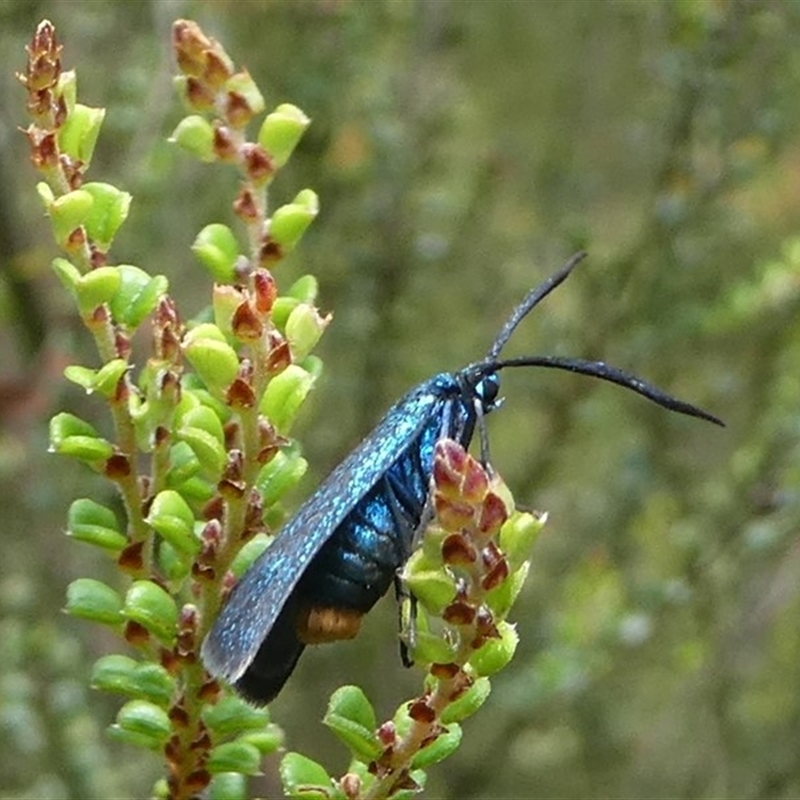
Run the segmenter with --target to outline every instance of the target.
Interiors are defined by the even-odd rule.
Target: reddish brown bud
[[[441,551],[443,560],[446,564],[460,565],[467,565],[475,563],[477,559],[477,551],[471,542],[463,534],[455,533],[447,536],[443,542],[441,547]]]
[[[237,150],[235,140],[229,128],[219,124],[215,125],[213,146],[214,152],[220,160],[227,161],[237,161]]]
[[[493,492],[489,492],[486,496],[483,502],[478,525],[479,530],[484,533],[488,533],[498,531],[508,518],[508,510],[505,503],[501,497]]]
[[[267,236],[264,241],[259,251],[259,264],[263,267],[267,267],[280,261],[283,257],[283,249],[280,245]]]
[[[231,323],[233,332],[236,337],[243,341],[253,341],[259,339],[262,335],[264,330],[264,326],[258,314],[248,301],[244,301],[237,306],[232,317]]]
[[[428,703],[426,699],[420,698],[410,704],[408,711],[410,718],[417,722],[431,723],[436,719],[436,712]]]
[[[393,746],[396,740],[397,734],[395,726],[392,721],[387,721],[378,728],[376,732],[377,737],[381,744],[386,747]]]
[[[462,483],[462,492],[466,498],[473,502],[478,502],[483,499],[488,489],[488,477],[484,468],[472,457],[465,453],[466,457],[464,465],[464,475]]]
[[[435,677],[441,679],[451,680],[461,671],[461,667],[457,664],[453,663],[441,664],[443,663],[432,663],[429,669],[430,673]]]
[[[268,154],[264,148],[257,144],[249,143],[243,146],[242,154],[247,177],[256,184],[262,183],[271,177],[275,171],[275,166],[274,159]]]
[[[128,456],[119,453],[111,456],[107,459],[105,464],[104,473],[109,480],[118,481],[131,475],[131,465]]]
[[[219,698],[222,693],[221,687],[217,680],[213,679],[208,679],[201,687],[198,693],[198,696],[201,701],[214,704]]]
[[[243,187],[234,201],[233,206],[234,213],[247,224],[257,222],[259,218],[258,206],[252,193],[248,188]]]
[[[446,607],[443,612],[442,617],[448,624],[460,626],[461,625],[468,625],[472,623],[476,615],[476,610],[473,605],[463,601],[455,601]]]
[[[230,91],[227,93],[224,116],[226,120],[231,127],[235,129],[240,129],[245,127],[250,121],[254,114],[246,98],[241,94],[235,91]]]
[[[276,283],[273,277],[269,271],[263,268],[258,268],[253,273],[253,286],[256,312],[260,314],[267,314],[271,311],[278,293]]]
[[[189,726],[190,720],[188,712],[183,704],[185,698],[180,698],[177,705],[173,705],[168,712],[168,716],[170,720],[176,728],[181,728],[185,729]]]
[[[147,629],[140,624],[132,620],[128,620],[125,625],[123,632],[123,636],[127,642],[135,646],[145,646],[149,641],[150,635]]]
[[[284,339],[276,332],[271,332],[270,337],[271,348],[267,358],[266,368],[269,375],[274,375],[283,371],[291,362],[291,352],[288,342]]]
[[[185,780],[184,785],[187,796],[195,797],[203,793],[203,790],[211,783],[211,775],[206,769],[199,769],[190,773]]]
[[[187,78],[185,89],[187,101],[192,108],[199,111],[206,111],[214,108],[214,94],[210,87],[196,77]]]
[[[201,512],[204,519],[209,520],[215,519],[220,521],[223,517],[224,513],[224,504],[222,498],[218,496],[215,496],[205,504]]]
[[[226,403],[232,407],[238,409],[245,408],[251,408],[255,403],[255,393],[253,387],[247,382],[241,378],[236,378],[230,385],[226,392]]]
[[[170,649],[162,648],[160,649],[159,658],[160,664],[172,675],[176,675],[182,669],[181,664],[175,653]]]
[[[138,573],[143,569],[144,563],[143,558],[144,542],[140,541],[127,545],[120,553],[117,559],[117,564],[123,571],[134,574]]]
[[[356,800],[361,796],[362,782],[360,777],[354,773],[346,773],[341,779],[339,784],[344,796],[350,800]]]

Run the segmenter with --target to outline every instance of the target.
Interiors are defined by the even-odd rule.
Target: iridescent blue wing
[[[203,644],[202,657],[209,672],[233,684],[243,675],[271,630],[287,599],[311,561],[346,516],[382,477],[413,441],[432,414],[442,413],[437,407],[444,402],[444,387],[453,385],[453,376],[442,374],[430,379],[407,394],[391,408],[378,425],[332,472],[281,531],[274,541],[245,574],[235,588]]]

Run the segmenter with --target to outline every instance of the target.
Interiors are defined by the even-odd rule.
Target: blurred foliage
[[[99,142],[94,168],[137,197],[117,249],[166,272],[183,303],[201,303],[188,246],[206,221],[228,216],[227,191],[208,193],[208,174],[163,143],[179,115],[171,98],[168,31],[174,17],[192,17],[241,55],[274,104],[290,98],[315,119],[282,185],[315,185],[323,205],[319,220],[279,281],[313,271],[335,320],[320,349],[328,369],[299,431],[312,467],[305,492],[357,442],[398,394],[435,371],[456,368],[482,355],[512,304],[579,245],[590,249],[588,262],[515,335],[507,350],[607,358],[726,418],[725,431],[667,413],[619,390],[577,377],[522,371],[504,377],[505,407],[490,420],[493,461],[519,499],[551,513],[518,614],[521,648],[481,712],[466,724],[459,754],[430,775],[429,797],[796,797],[800,792],[800,546],[800,181],[800,4],[764,2],[543,2],[387,1],[47,2],[0,0],[0,446],[3,560],[0,581],[0,791],[4,797],[141,797],[155,775],[101,733],[114,714],[106,700],[85,690],[89,663],[106,650],[95,629],[60,616],[66,583],[87,572],[82,551],[59,534],[70,498],[94,490],[91,478],[44,454],[47,412],[86,403],[59,375],[63,364],[89,344],[71,330],[47,266],[54,252],[33,191],[21,134],[23,94],[12,78],[37,20],[51,16],[78,63],[85,101],[106,107],[114,133]],[[410,685],[397,656],[392,598],[371,615],[359,640],[311,652],[273,709],[292,746],[342,771],[344,752],[328,745],[317,722],[330,692],[345,680],[361,683],[384,713]],[[279,793],[267,777],[262,792]]]

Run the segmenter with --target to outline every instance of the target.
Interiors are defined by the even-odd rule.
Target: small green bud
[[[433,632],[416,629],[414,636],[413,656],[414,661],[422,664],[443,663],[449,663],[453,661],[456,655],[456,651],[453,645],[444,637]]]
[[[62,246],[66,244],[73,231],[85,223],[94,202],[92,194],[84,189],[76,189],[54,199],[45,206],[51,221],[55,240]]]
[[[277,209],[271,219],[269,227],[269,234],[273,241],[280,245],[285,253],[290,252],[297,244],[305,231],[319,212],[318,196],[310,189],[305,189],[300,192],[292,202]]]
[[[230,569],[234,576],[238,578],[243,574],[266,549],[273,538],[261,532],[244,545],[238,552],[231,565]]]
[[[207,706],[203,713],[203,720],[210,730],[218,736],[229,736],[243,732],[263,729],[270,721],[270,715],[268,710],[260,708],[255,708],[235,695],[230,694],[223,697],[215,706]]]
[[[151,749],[159,749],[165,744],[172,732],[172,727],[166,711],[158,706],[145,700],[131,700],[118,711],[116,724],[109,731],[114,738]]]
[[[148,315],[154,311],[159,301],[168,292],[168,282],[165,276],[161,275],[151,276],[143,270],[133,265],[119,265],[117,269],[121,278],[121,286],[109,304],[114,320],[132,330],[137,328]]]
[[[183,554],[179,552],[166,541],[163,541],[158,549],[157,557],[159,566],[165,578],[171,581],[177,582],[187,577],[191,570],[191,563]]]
[[[357,686],[343,686],[336,690],[330,699],[323,722],[350,750],[355,757],[364,762],[375,761],[384,750],[375,733],[377,725],[375,711],[363,691]]]
[[[178,610],[174,599],[162,588],[157,584],[148,580],[138,580],[131,585],[126,595],[123,612],[125,617],[141,625],[162,642],[169,645],[174,641],[178,616]]]
[[[301,303],[292,310],[286,323],[285,332],[290,345],[293,358],[297,361],[301,361],[307,357],[319,340],[331,319],[331,314],[323,318],[314,307],[305,303]]]
[[[413,553],[404,566],[402,579],[414,595],[431,614],[439,615],[446,606],[453,601],[456,593],[456,586],[452,573],[442,564],[431,563],[423,549],[419,549]]]
[[[208,787],[207,792],[208,800],[247,800],[248,795],[247,786],[247,777],[237,772],[223,772],[215,775]]]
[[[473,715],[483,704],[491,692],[491,683],[487,677],[479,677],[469,689],[444,709],[440,717],[442,724],[448,725],[454,722],[459,722]]]
[[[258,87],[252,77],[247,70],[242,70],[234,74],[225,82],[225,90],[240,95],[245,101],[249,109],[251,116],[261,113],[265,107],[265,103],[262,95]]]
[[[224,392],[237,375],[239,368],[239,359],[237,353],[225,340],[224,335],[217,326],[210,323],[204,323],[189,331],[184,338],[183,347],[188,359],[209,390],[219,393]]]
[[[59,77],[56,89],[56,95],[63,98],[67,108],[68,114],[72,112],[76,102],[77,92],[77,78],[75,70],[64,70]]]
[[[236,238],[230,228],[225,225],[217,223],[213,223],[204,227],[197,236],[192,246],[193,251],[203,265],[208,269],[215,281],[222,283],[230,283],[235,281],[236,277],[235,267],[239,252],[239,247]]]
[[[128,542],[127,537],[120,531],[116,517],[112,510],[89,499],[81,498],[73,502],[68,513],[67,534],[73,538],[115,553],[121,551]]]
[[[454,723],[448,726],[434,741],[416,753],[412,760],[411,765],[413,769],[423,769],[440,762],[452,754],[459,746],[462,736],[462,729],[458,724]]]
[[[178,440],[170,449],[170,466],[166,477],[166,481],[169,488],[176,488],[199,473],[201,465],[189,443]]]
[[[504,552],[512,570],[517,568],[529,558],[533,545],[544,527],[547,517],[546,513],[538,517],[529,513],[515,512],[502,526],[498,538],[500,547]]]
[[[247,775],[256,775],[261,774],[260,768],[261,756],[260,752],[254,745],[238,740],[221,744],[213,749],[207,763],[206,767],[211,774],[230,772],[237,772]]]
[[[160,707],[166,707],[172,698],[175,690],[175,681],[161,665],[150,662],[138,662],[127,656],[119,654],[111,654],[101,658],[94,664],[91,679],[92,688],[125,695],[151,701]]]
[[[79,578],[68,585],[65,611],[72,616],[87,619],[104,624],[117,625],[123,621],[122,610],[122,600],[117,592],[109,586],[97,580],[88,578]]]
[[[285,739],[283,731],[279,725],[272,724],[268,724],[264,729],[256,731],[250,731],[239,737],[240,741],[251,744],[257,748],[263,757],[278,750],[283,746]]]
[[[76,296],[77,290],[77,286],[81,277],[81,273],[72,263],[61,257],[56,257],[52,263],[52,268],[61,282],[71,295]]]
[[[117,268],[110,266],[96,268],[82,275],[76,286],[76,294],[80,312],[85,315],[91,314],[97,307],[110,301],[119,290],[121,283],[121,276]]]
[[[78,458],[91,464],[107,459],[113,454],[114,449],[111,443],[100,437],[96,430],[90,424],[73,415],[63,412],[56,415],[51,419],[49,428],[50,438],[50,451]]]
[[[82,189],[90,193],[94,201],[90,209],[85,222],[86,231],[90,238],[103,250],[107,250],[117,232],[128,216],[132,196],[128,193],[120,190],[108,183],[95,182],[82,185]]]
[[[292,488],[297,484],[307,470],[307,461],[296,451],[291,452],[281,451],[261,469],[256,480],[256,484],[262,496],[264,506],[268,507],[276,503]]]
[[[333,788],[333,781],[323,766],[309,758],[294,752],[289,752],[282,758],[279,771],[284,792],[289,797],[297,797],[301,796],[310,800],[327,800],[331,795]]]
[[[175,144],[204,162],[212,162],[216,160],[216,155],[214,149],[214,129],[212,124],[202,116],[196,115],[189,115],[181,120],[168,140]]]
[[[92,389],[105,398],[113,398],[120,380],[130,368],[130,364],[124,359],[119,358],[110,361],[97,371],[93,384]]]
[[[199,549],[200,543],[194,532],[194,516],[190,507],[179,493],[168,488],[158,493],[152,503],[146,521],[156,531],[179,552],[190,556],[195,554]]]
[[[530,562],[526,561],[497,586],[489,591],[486,596],[486,603],[497,618],[506,617],[522,589],[529,573]]]
[[[296,415],[315,382],[315,376],[296,364],[290,364],[280,373],[272,378],[269,382],[262,398],[259,409],[282,435],[287,434]]]
[[[318,294],[318,281],[314,275],[308,274],[301,277],[291,285],[287,293],[290,296],[303,303],[314,304]]]
[[[290,104],[281,104],[265,118],[258,135],[258,142],[273,158],[277,167],[281,167],[286,163],[311,121],[298,107]]]
[[[75,102],[64,123],[58,131],[58,142],[60,150],[73,158],[82,162],[85,169],[89,167],[104,118],[106,109],[89,107]]]
[[[501,637],[488,639],[470,658],[469,663],[478,675],[483,676],[492,675],[507,666],[515,652],[519,639],[515,626],[504,620],[496,624]]]

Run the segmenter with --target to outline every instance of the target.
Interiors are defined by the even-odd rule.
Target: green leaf
[[[295,450],[287,452],[282,450],[262,468],[256,479],[256,485],[261,493],[265,509],[275,504],[292,488],[296,485],[305,473],[308,465],[306,460]]]
[[[87,578],[80,578],[68,584],[65,611],[72,616],[87,619],[104,624],[113,625],[120,624],[123,620],[122,609],[123,605],[121,597],[114,589],[98,580]]]
[[[70,507],[67,520],[67,535],[75,539],[116,553],[122,550],[128,542],[127,537],[121,532],[114,511],[87,498],[81,498],[74,501]]]
[[[377,725],[375,711],[366,696],[360,688],[355,686],[345,686],[338,689],[331,697],[323,722],[351,751],[355,757],[365,762],[373,761],[382,753],[383,747],[378,740],[375,731]]]
[[[136,329],[148,315],[154,311],[159,301],[168,292],[168,280],[162,275],[157,275],[153,277],[138,267],[131,265],[119,265],[117,268],[120,274],[121,280],[120,288],[109,304],[114,320],[130,329]]]
[[[469,659],[469,663],[478,675],[485,676],[490,675],[504,668],[512,659],[518,643],[519,639],[515,626],[505,621],[496,624],[501,637],[488,639]]]
[[[103,251],[107,250],[111,244],[116,234],[128,215],[132,196],[128,193],[120,190],[108,183],[95,182],[82,185],[83,190],[90,193],[94,201],[84,224],[88,235]]]
[[[297,244],[306,230],[319,212],[318,196],[310,189],[305,189],[298,194],[292,203],[279,207],[272,216],[269,226],[269,234],[272,240],[281,246],[285,253],[290,252]]]
[[[134,582],[128,590],[125,600],[123,612],[125,617],[141,625],[162,642],[170,645],[175,639],[178,616],[178,609],[174,598],[156,583],[148,580],[140,580]]]
[[[316,379],[314,375],[296,364],[291,364],[269,381],[259,406],[259,411],[264,414],[281,434],[286,435],[299,410],[314,384]]]
[[[216,160],[216,154],[214,148],[214,129],[211,123],[203,117],[198,115],[189,115],[180,121],[168,141],[175,143],[180,147],[203,161],[209,163]]]
[[[289,104],[281,104],[271,113],[264,120],[258,134],[258,141],[272,157],[278,167],[284,166],[310,123],[310,119],[296,106]]]
[[[138,662],[127,656],[119,654],[111,654],[98,659],[92,670],[91,683],[92,688],[148,700],[162,707],[167,707],[172,700],[175,690],[175,681],[163,666],[150,662]]]
[[[469,689],[457,699],[446,706],[440,717],[442,724],[447,725],[456,722],[460,722],[474,714],[483,704],[491,692],[491,684],[488,678],[480,676]]]
[[[288,752],[282,760],[280,767],[280,774],[284,792],[289,798],[301,798],[305,800],[312,800],[316,798],[329,798],[334,796],[333,781],[322,765],[300,754],[293,752]]]
[[[236,277],[235,267],[239,254],[239,245],[235,236],[229,227],[218,223],[213,223],[204,227],[197,236],[192,246],[192,250],[204,266],[209,270],[215,281],[222,283],[229,283],[235,281]]]
[[[152,503],[145,521],[179,552],[190,556],[195,554],[200,548],[200,541],[194,534],[195,521],[193,512],[181,495],[175,490],[167,489],[158,493]]]
[[[203,713],[203,719],[205,723],[213,733],[220,737],[228,736],[246,731],[263,729],[270,721],[270,715],[267,709],[256,708],[234,695],[226,695],[216,705],[206,707]]]
[[[224,743],[219,745],[213,749],[207,763],[207,768],[210,773],[215,774],[223,772],[237,772],[247,775],[261,775],[260,765],[261,759],[261,753],[254,745],[238,740],[237,741]]]
[[[94,202],[92,194],[84,189],[76,189],[51,200],[46,205],[46,209],[51,221],[55,240],[62,246],[66,244],[71,234],[86,222]]]
[[[446,730],[431,743],[419,751],[414,757],[411,765],[413,769],[423,769],[440,762],[452,754],[459,746],[462,736],[462,728],[457,724],[450,724]]]
[[[165,710],[154,704],[144,700],[137,699],[128,702],[118,711],[116,724],[110,729],[111,735],[115,738],[152,749],[160,748],[165,744],[172,731],[171,723]]]
[[[214,776],[208,788],[208,800],[247,800],[248,796],[247,785],[247,777],[237,772],[220,772]]]
[[[100,437],[92,425],[74,415],[65,412],[61,412],[52,418],[49,426],[50,450],[60,454],[72,456],[91,463],[106,459],[113,454],[114,450],[112,444]]]
[[[89,107],[75,102],[70,110],[64,123],[58,130],[58,140],[59,148],[73,158],[82,162],[85,170],[89,167],[104,118],[106,109]]]

